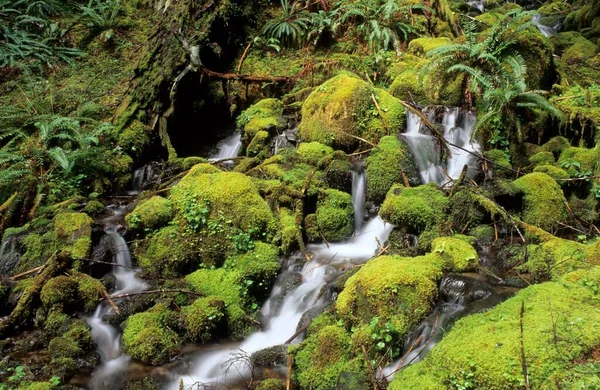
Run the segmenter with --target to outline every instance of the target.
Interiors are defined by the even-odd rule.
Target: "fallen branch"
[[[246,158],[245,156],[236,156],[238,157],[224,158],[226,159],[213,160],[209,162],[212,165],[214,165],[222,163],[228,161],[233,161],[240,160]]]
[[[372,146],[375,148],[376,148],[379,146],[363,138],[349,133],[343,132],[341,133],[352,138],[359,140]]]
[[[293,357],[292,355],[288,355],[287,362],[287,366],[286,385],[286,390],[291,390],[291,378],[293,362]]]
[[[163,293],[182,293],[202,297],[205,295],[199,293],[188,290],[174,289],[161,289],[159,290],[154,290],[146,291],[131,293],[115,295],[111,297],[113,300],[116,299],[128,298],[133,296],[142,295],[156,294]]]
[[[231,80],[247,82],[255,82],[259,83],[266,82],[287,83],[292,81],[296,78],[291,77],[281,76],[263,76],[249,75],[234,73],[221,73],[209,70],[203,67],[202,72],[210,78],[214,78],[224,80]]]
[[[113,310],[116,314],[120,314],[120,310],[119,310],[118,306],[112,299],[108,293],[103,288],[102,293],[103,295],[105,300],[107,300],[109,304],[112,308]]]
[[[419,110],[415,108],[409,104],[401,100],[399,100],[402,105],[417,115],[420,119],[423,124],[431,130],[433,134],[438,140],[440,144],[445,151],[447,157],[451,157],[451,152],[449,148],[448,143],[443,136],[439,131],[435,125]]]
[[[29,275],[36,272],[40,270],[45,266],[43,265],[42,265],[21,273],[8,278],[5,280],[12,281],[13,281],[21,277]]]
[[[238,73],[240,73],[244,62],[250,49],[254,42],[253,38],[248,44],[245,49],[238,63],[237,70]]]
[[[309,324],[307,324],[299,329],[287,340],[282,344],[289,344],[304,331],[308,328]]]

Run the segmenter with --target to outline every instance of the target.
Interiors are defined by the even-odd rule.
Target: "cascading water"
[[[0,247],[0,275],[4,274],[8,274],[14,270],[14,268],[18,263],[20,258],[20,254],[17,249],[17,245],[18,239],[16,236],[11,236],[4,239]]]
[[[537,15],[533,16],[532,21],[537,27],[540,31],[545,37],[550,37],[554,36],[558,34],[558,30],[560,27],[560,23],[558,23],[553,27],[548,26],[541,23],[541,15],[537,14]]]
[[[130,196],[134,196],[139,194],[143,190],[151,184],[155,179],[156,172],[155,165],[158,163],[152,162],[138,169],[134,170],[132,179],[131,188],[127,193]]]
[[[449,145],[451,155],[447,160],[446,164],[442,164],[440,150],[436,147],[437,139],[430,134],[417,115],[411,111],[407,111],[407,131],[403,135],[415,159],[423,183],[433,182],[441,186],[453,179],[457,179],[460,175],[464,166],[467,165],[469,174],[472,174],[478,170],[477,161],[475,155],[480,149],[478,143],[471,139],[476,119],[475,115],[469,111],[454,107],[429,107],[424,113],[428,118],[430,122],[435,123],[440,110],[443,110],[441,122],[444,130],[443,136]]]
[[[241,147],[242,143],[241,138],[241,134],[239,131],[235,131],[234,133],[222,140],[216,145],[218,150],[216,154],[209,159],[214,161],[226,159],[236,157]]]
[[[354,210],[355,231],[359,231],[363,223],[365,211],[366,185],[366,177],[364,172],[364,168],[361,164],[352,173],[352,199]]]
[[[477,0],[473,1],[469,1],[466,3],[473,7],[478,9],[479,11],[483,13],[485,10],[484,5],[485,1],[483,0]]]
[[[309,245],[308,249],[313,255],[312,259],[303,263],[299,254],[288,259],[289,265],[279,279],[261,310],[264,317],[264,329],[251,335],[237,347],[249,354],[269,347],[283,344],[295,334],[300,320],[307,311],[325,305],[332,300],[323,292],[323,288],[340,274],[339,269],[346,269],[352,265],[362,264],[375,255],[378,249],[378,242],[384,243],[394,227],[377,217],[367,223],[348,241],[340,243]],[[189,389],[195,383],[235,383],[250,375],[248,368],[242,364],[235,369],[236,378],[227,378],[223,365],[229,358],[230,346],[200,355],[195,361],[191,371],[183,377],[184,387]],[[359,173],[352,191],[360,191],[361,195],[353,193],[353,199],[364,199],[364,173]],[[302,281],[297,287],[286,290],[286,275],[292,274],[301,275]],[[364,210],[364,201],[357,200],[354,206]],[[170,388],[179,389],[179,379],[171,384]],[[299,335],[294,341],[299,340]]]
[[[122,353],[120,347],[120,334],[115,328],[103,322],[103,317],[113,313],[112,307],[106,302],[102,302],[97,308],[94,314],[87,321],[91,328],[91,333],[101,358],[101,365],[93,372],[90,384],[90,389],[106,389],[114,387],[114,382],[127,368],[130,357]],[[124,215],[125,207],[116,207],[111,216],[103,220],[105,233],[113,254],[113,273],[116,279],[116,289],[111,296],[142,291],[146,288],[144,282],[135,277],[136,270],[132,268],[131,256],[127,244],[123,238],[117,231],[118,220]]]

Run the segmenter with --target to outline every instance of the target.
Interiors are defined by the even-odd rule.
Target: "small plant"
[[[12,371],[14,373],[7,379],[12,382],[17,382],[24,378],[25,376],[25,367],[23,366],[18,366],[13,369],[9,367],[8,371]]]
[[[281,0],[282,11],[281,15],[269,21],[264,28],[263,33],[268,39],[272,38],[278,40],[282,45],[290,47],[299,45],[304,40],[311,21],[306,10],[303,9],[301,2],[297,0],[292,2],[288,0]]]

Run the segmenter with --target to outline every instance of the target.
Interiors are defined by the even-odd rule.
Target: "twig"
[[[345,132],[342,131],[341,133],[355,139],[359,140],[372,146],[375,148],[378,147],[377,145],[361,137]]]
[[[248,44],[245,49],[238,63],[237,70],[238,73],[240,73],[244,62],[249,51],[254,42],[254,39],[252,39]]]
[[[174,289],[163,289],[159,290],[154,290],[131,293],[115,295],[110,298],[115,299],[127,298],[132,296],[141,295],[155,294],[160,293],[182,293],[202,297],[205,295],[188,290]]]
[[[407,103],[401,100],[399,100],[402,105],[417,115],[420,119],[423,124],[431,130],[433,134],[438,140],[440,144],[445,151],[447,157],[451,157],[451,152],[449,146],[448,148],[448,143],[443,136],[436,127],[421,111]]]
[[[21,277],[29,275],[34,273],[40,270],[45,266],[43,265],[42,265],[21,273],[8,278],[5,280],[12,281],[13,281]]]
[[[287,362],[287,366],[286,385],[286,390],[291,390],[291,377],[293,361],[293,357],[292,355],[288,355]]]
[[[245,158],[244,156],[236,156],[238,157],[234,157],[217,160],[210,161],[211,166],[212,165],[215,165],[220,163],[228,161],[232,161],[239,160]]]
[[[107,300],[109,304],[112,308],[116,314],[120,314],[120,311],[117,304],[116,306],[116,304],[107,292],[103,288],[102,293],[103,295],[105,300]]]
[[[522,371],[524,376],[525,386],[526,390],[530,390],[529,380],[528,375],[528,371],[524,347],[524,332],[523,328],[524,306],[524,301],[521,302],[520,319],[520,336],[521,358]]]
[[[306,325],[297,330],[290,338],[283,343],[284,344],[289,344],[304,331],[307,329],[310,324],[310,323]]]
[[[366,363],[369,370],[369,375],[371,382],[373,386],[373,390],[378,390],[377,382],[375,378],[375,372],[368,355],[365,347],[364,344],[361,347],[363,353],[363,357]]]
[[[135,270],[136,268],[123,265],[116,263],[90,259],[82,258],[78,258],[80,259],[74,259],[77,261],[86,261],[91,263],[95,263],[108,265],[120,267],[125,268],[132,270]]]

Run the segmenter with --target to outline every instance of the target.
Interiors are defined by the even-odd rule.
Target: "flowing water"
[[[365,210],[366,188],[366,176],[364,172],[364,165],[359,165],[352,173],[352,200],[354,208],[354,213],[355,231],[359,231],[362,225],[364,220]]]
[[[444,138],[448,142],[451,154],[446,162],[442,162],[441,148],[438,144],[438,141],[421,122],[420,117],[411,111],[407,111],[407,130],[403,135],[413,155],[422,180],[425,184],[432,182],[441,186],[460,176],[464,165],[468,166],[468,175],[474,175],[479,169],[476,156],[481,148],[475,140],[471,140],[476,119],[475,115],[470,111],[454,107],[429,107],[424,112],[430,122],[442,125]]]
[[[546,37],[551,37],[557,35],[560,27],[560,23],[558,23],[554,26],[552,27],[545,25],[540,22],[541,16],[540,14],[533,16],[532,20],[533,22],[538,28],[542,34]]]
[[[154,182],[157,174],[156,165],[158,163],[149,163],[140,168],[136,169],[133,173],[131,188],[127,193],[127,195],[132,196],[138,195],[141,191],[145,189]]]
[[[7,275],[11,274],[18,263],[20,259],[20,254],[17,247],[18,240],[18,236],[11,236],[4,239],[1,244],[0,249],[0,275]]]
[[[483,13],[485,10],[484,6],[485,0],[477,0],[475,1],[467,1],[467,5],[468,4],[473,7],[478,9],[479,11]]]
[[[87,320],[91,328],[91,334],[101,358],[101,365],[94,371],[89,385],[91,389],[107,389],[116,388],[115,383],[128,367],[130,357],[123,354],[120,347],[121,339],[119,332],[112,326],[104,323],[103,316],[113,314],[113,308],[106,302],[102,302],[97,308],[94,314]],[[116,279],[116,289],[111,296],[136,292],[145,290],[145,283],[135,277],[136,270],[132,268],[132,263],[130,254],[127,244],[121,235],[117,233],[117,226],[125,211],[123,206],[112,208],[113,214],[101,221],[104,225],[104,230],[110,245],[113,256],[113,273]]]
[[[242,143],[241,138],[241,134],[239,131],[235,131],[234,133],[222,140],[217,144],[217,153],[210,158],[210,160],[214,161],[226,159],[236,157],[241,147]]]
[[[352,238],[347,241],[339,243],[309,245],[307,249],[312,255],[311,261],[305,261],[299,253],[287,260],[282,274],[261,310],[264,318],[264,329],[254,333],[238,345],[234,346],[249,354],[270,347],[286,343],[296,332],[302,317],[307,311],[330,303],[332,298],[325,287],[345,270],[353,265],[362,264],[375,255],[379,249],[378,242],[385,242],[393,227],[376,217],[360,228]],[[182,377],[186,389],[196,384],[225,384],[232,385],[250,376],[250,372],[245,364],[237,365],[227,373],[224,367],[230,358],[232,350],[230,346],[202,354],[196,358],[192,365],[191,371]],[[364,210],[364,173],[356,173],[352,192],[360,191],[361,194],[352,193],[356,209]],[[300,275],[302,280],[297,287],[289,288],[287,276],[291,274]],[[168,388],[179,389],[179,377]],[[300,342],[301,335],[291,341]]]

